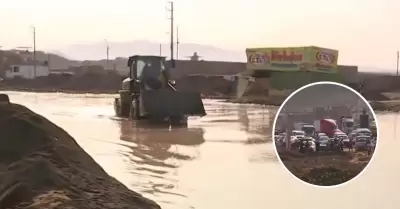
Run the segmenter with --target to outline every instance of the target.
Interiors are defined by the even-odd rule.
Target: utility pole
[[[396,66],[397,71],[396,75],[398,76],[399,72],[399,54],[400,56],[399,51],[397,51],[397,68]]]
[[[176,59],[179,60],[179,32],[178,27],[177,25],[176,32],[176,37],[177,35],[176,44]]]
[[[35,26],[32,26],[33,30],[33,51],[34,67],[34,78],[36,78],[36,70],[37,66],[36,53],[36,31]]]
[[[170,46],[171,65],[171,68],[175,68],[174,53],[174,2],[171,1],[170,4],[170,9],[168,10],[170,13]]]
[[[162,54],[162,44],[159,44],[159,55],[161,58]]]
[[[107,71],[109,67],[109,44],[107,40],[108,39],[104,39],[104,40],[106,44],[106,66],[107,70],[106,68]]]

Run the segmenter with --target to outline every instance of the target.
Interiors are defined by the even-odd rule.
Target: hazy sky
[[[338,0],[332,1],[310,0],[281,0],[277,1],[263,0],[175,0],[176,21],[179,26],[181,42],[188,42],[213,45],[218,47],[243,50],[247,47],[260,47],[314,45],[336,49],[340,50],[339,59],[340,64],[351,64],[396,69],[396,51],[400,49],[400,0]],[[167,19],[168,15],[166,11],[167,1],[163,0],[115,0],[111,1],[103,0],[0,0],[0,45],[4,48],[10,48],[23,45],[32,45],[31,25],[35,25],[37,32],[37,45],[40,50],[61,48],[66,45],[78,43],[97,42],[106,38],[110,41],[130,41],[140,39],[145,39],[153,41],[168,41],[169,24]]]

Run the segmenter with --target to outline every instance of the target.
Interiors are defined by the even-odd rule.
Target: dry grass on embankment
[[[372,155],[368,156],[366,152],[342,152],[344,153],[336,152],[320,152],[304,154],[296,152],[291,152],[282,149],[278,151],[280,158],[286,167],[293,174],[304,181],[315,185],[326,186],[330,186],[340,184],[349,181],[360,173],[370,161]]]
[[[61,209],[118,209],[127,208],[156,209],[160,208],[156,203],[143,197],[139,194],[130,190],[125,186],[109,175],[79,146],[71,136],[59,127],[55,125],[45,118],[18,104],[0,104],[0,209],[9,209],[25,208],[34,209],[50,209],[54,208]]]

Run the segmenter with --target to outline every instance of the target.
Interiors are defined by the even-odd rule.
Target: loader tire
[[[134,120],[139,120],[141,119],[140,114],[139,100],[137,99],[133,99],[132,104],[133,104],[131,108],[130,109],[130,113],[129,113],[131,118]]]
[[[122,103],[120,98],[116,98],[114,102],[114,106],[115,112],[117,117],[128,117],[129,115],[129,105],[127,104]]]
[[[0,94],[0,103],[5,103],[6,104],[10,103],[10,100],[8,95],[6,94]]]
[[[120,109],[119,102],[119,98],[115,98],[113,105],[115,113],[116,116],[119,117],[120,117]]]
[[[129,117],[130,107],[130,105],[125,103],[121,103],[120,106],[120,113],[121,117]]]
[[[185,117],[181,116],[176,116],[178,117],[171,117],[170,122],[171,126],[178,127],[187,127],[187,119]]]

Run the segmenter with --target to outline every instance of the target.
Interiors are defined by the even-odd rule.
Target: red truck
[[[324,133],[329,137],[333,137],[335,133],[336,132],[340,131],[338,128],[336,121],[332,119],[322,119],[320,120],[316,120],[314,121],[314,125],[316,132],[323,133]]]

